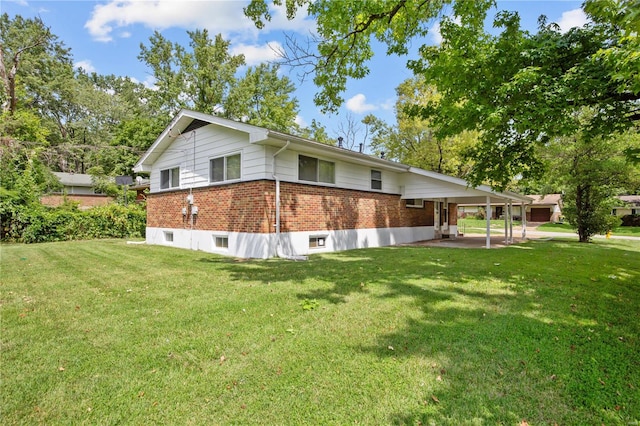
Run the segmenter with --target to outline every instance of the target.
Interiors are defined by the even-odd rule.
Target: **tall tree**
[[[470,165],[463,157],[464,151],[471,148],[478,138],[477,132],[464,131],[457,135],[442,137],[437,135],[437,129],[430,119],[423,119],[410,114],[410,109],[433,102],[437,103],[440,96],[435,88],[427,84],[420,76],[405,81],[395,90],[398,96],[395,107],[396,125],[392,127],[377,126],[372,146],[376,151],[385,151],[388,157],[404,163],[425,169],[447,174],[463,177],[468,173]]]
[[[369,72],[366,63],[373,55],[372,38],[387,44],[387,53],[406,54],[410,42],[425,35],[434,18],[439,16],[443,5],[452,3],[453,17],[443,17],[440,27],[443,43],[438,46],[422,45],[419,57],[408,63],[414,72],[436,87],[442,96],[438,101],[425,106],[419,105],[412,111],[413,115],[432,119],[440,137],[454,135],[466,130],[481,131],[481,144],[470,152],[475,164],[468,177],[473,184],[489,183],[497,189],[504,189],[516,175],[539,175],[543,169],[535,154],[535,146],[555,136],[571,136],[581,129],[574,118],[585,105],[597,112],[585,126],[590,136],[606,136],[633,127],[639,118],[640,83],[637,70],[638,34],[640,19],[638,0],[586,0],[584,10],[592,20],[589,25],[562,33],[557,26],[541,18],[539,31],[535,35],[523,30],[516,12],[498,12],[494,24],[500,34],[494,35],[485,32],[485,19],[494,2],[490,0],[452,2],[445,0],[370,2],[333,2],[329,0],[275,0],[276,5],[286,3],[288,16],[293,17],[300,8],[306,7],[308,14],[317,20],[316,50],[306,50],[303,44],[292,41],[285,61],[306,68],[320,88],[315,101],[328,110],[334,110],[343,100],[341,96],[348,78],[361,78]],[[261,28],[270,18],[266,0],[253,0],[244,12]]]
[[[607,140],[601,137],[589,138],[586,132],[581,132],[571,137],[556,138],[544,147],[543,157],[549,164],[548,174],[552,182],[563,191],[563,212],[569,223],[577,230],[580,242],[588,242],[594,234],[607,232],[619,224],[619,219],[611,215],[611,208],[620,202],[614,196],[626,193],[637,178],[639,167],[632,164],[625,155],[625,150],[630,146],[640,144],[640,136],[635,132],[629,132]]]
[[[279,76],[279,65],[260,64],[254,67],[249,67],[244,75],[230,91],[229,100],[221,114],[228,118],[243,120],[255,125],[285,132],[295,133],[299,130],[295,120],[298,109],[298,100],[292,96],[295,90],[293,83],[285,76]]]
[[[287,77],[278,76],[278,65],[261,65],[248,68],[243,76],[238,77],[240,69],[245,63],[243,55],[232,55],[229,50],[231,44],[219,34],[212,40],[207,30],[188,31],[190,39],[190,50],[168,40],[157,32],[150,38],[150,46],[141,45],[140,59],[150,66],[153,71],[158,89],[155,93],[157,97],[153,102],[158,108],[172,116],[181,108],[188,108],[203,112],[239,120],[245,120],[258,125],[263,125],[283,131],[297,131],[295,120],[298,107],[297,100],[291,97],[294,87]]]

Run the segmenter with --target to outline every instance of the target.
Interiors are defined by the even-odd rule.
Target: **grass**
[[[458,218],[457,221],[458,230],[462,233],[470,234],[471,233],[479,233],[486,234],[486,220],[467,218]],[[490,222],[490,234],[500,234],[504,235],[505,223],[503,219],[492,219]],[[521,221],[513,221],[513,227],[521,227]]]
[[[600,240],[591,244],[563,241],[534,241],[497,250],[414,247],[378,248],[312,256],[308,262],[236,260],[203,253],[156,246],[128,245],[121,241],[94,241],[2,246],[0,401],[2,424],[506,424],[636,424],[640,419],[640,243],[631,241]]]
[[[541,231],[558,232],[562,232],[576,234],[575,228],[574,230],[571,225],[565,223],[563,224],[546,223],[540,225],[537,229]],[[611,235],[616,236],[631,236],[640,237],[640,227],[623,227],[621,226],[614,229]]]

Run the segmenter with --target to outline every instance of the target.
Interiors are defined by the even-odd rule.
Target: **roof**
[[[640,205],[640,195],[622,195],[617,197],[617,198],[626,203],[633,205]]]
[[[134,167],[135,172],[150,172],[153,164],[175,139],[183,134],[208,124],[213,124],[221,127],[246,133],[251,144],[266,145],[281,148],[289,145],[301,152],[326,155],[339,160],[356,164],[402,173],[407,173],[428,178],[438,182],[438,188],[426,185],[412,188],[402,198],[452,198],[452,202],[484,200],[488,197],[494,202],[501,200],[515,201],[525,203],[530,203],[532,199],[512,192],[505,192],[499,193],[484,185],[472,188],[465,180],[434,172],[425,170],[382,158],[343,148],[329,145],[301,137],[267,129],[245,123],[184,109],[179,112],[151,146],[145,153]]]
[[[562,194],[548,194],[544,195],[528,195],[529,198],[533,199],[532,205],[556,205],[561,204]]]
[[[72,187],[70,186],[79,187],[93,187],[94,185],[92,176],[88,174],[67,173],[63,172],[52,172],[57,177],[61,184],[65,186]]]

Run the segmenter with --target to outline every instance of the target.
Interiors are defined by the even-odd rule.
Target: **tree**
[[[563,190],[563,213],[569,222],[577,231],[580,242],[588,242],[594,234],[607,232],[619,224],[619,219],[611,214],[611,208],[617,204],[616,196],[627,192],[637,175],[639,169],[627,160],[624,152],[629,146],[640,143],[640,136],[633,131],[608,140],[601,137],[588,138],[585,131],[570,138],[556,138],[547,145],[543,156],[550,163],[549,171],[552,181]]]
[[[16,16],[12,21],[6,13],[0,15],[0,78],[2,82],[2,92],[0,97],[3,112],[16,113],[20,96],[29,98],[30,92],[41,85],[43,77],[52,77],[44,73],[39,79],[34,79],[34,75],[40,71],[44,71],[55,62],[67,63],[69,50],[65,48],[63,44],[57,41],[57,37],[53,35],[40,18],[32,19],[26,19]],[[18,84],[18,80],[22,81],[22,87]]]
[[[295,121],[298,109],[298,100],[291,96],[296,88],[286,76],[278,77],[279,65],[260,64],[254,67],[249,67],[244,75],[230,91],[229,99],[221,115],[227,118],[246,121],[255,125],[285,132],[293,133],[297,132],[298,127]]]
[[[153,93],[157,96],[151,103],[171,116],[184,107],[232,119],[247,121],[253,124],[266,126],[283,131],[293,131],[297,129],[295,122],[298,106],[297,100],[290,97],[295,88],[287,77],[278,77],[278,65],[263,65],[248,68],[243,77],[237,77],[239,70],[245,63],[243,55],[231,55],[229,51],[230,43],[219,34],[212,41],[207,30],[197,30],[188,33],[190,40],[190,50],[168,40],[157,31],[150,39],[150,46],[141,45],[141,52],[139,58],[152,68],[158,90]]]
[[[397,124],[392,127],[382,124],[374,125],[374,136],[372,146],[375,151],[384,151],[388,158],[394,159],[400,162],[433,171],[463,177],[468,173],[469,165],[463,158],[463,151],[473,146],[477,139],[477,133],[466,131],[454,136],[444,137],[436,136],[437,128],[432,124],[432,120],[416,117],[410,114],[410,110],[418,105],[424,105],[433,101],[437,102],[440,97],[434,87],[429,85],[420,77],[416,77],[404,81],[396,90],[398,97],[395,108]]]
[[[481,131],[480,143],[468,153],[475,163],[467,178],[473,184],[489,183],[496,189],[504,189],[515,176],[540,176],[543,167],[535,154],[535,147],[555,136],[571,136],[579,130],[575,117],[584,106],[598,112],[585,125],[590,137],[606,137],[634,126],[639,117],[640,83],[637,70],[637,53],[639,49],[637,30],[639,25],[638,0],[586,0],[584,8],[593,23],[562,34],[557,26],[541,18],[539,31],[535,34],[522,30],[517,13],[499,11],[493,25],[502,31],[497,35],[488,34],[484,29],[487,13],[494,1],[458,1],[452,4],[453,17],[443,17],[440,27],[443,41],[439,46],[422,45],[419,57],[409,63],[410,69],[436,87],[442,97],[436,102],[414,107],[412,115],[431,119],[439,137],[451,136],[467,130]],[[318,37],[308,50],[293,39],[285,58],[286,63],[305,67],[319,87],[315,102],[333,112],[343,100],[340,96],[348,78],[361,78],[369,72],[365,62],[373,56],[371,44],[373,38],[387,44],[387,54],[407,54],[410,41],[425,35],[431,23],[448,1],[333,2],[329,0],[277,0],[276,4],[286,3],[288,16],[293,17],[298,9],[306,6],[308,14],[317,19]],[[261,28],[270,18],[265,0],[253,0],[244,12]]]
[[[372,37],[387,45],[387,54],[397,54],[402,55],[408,53],[408,43],[411,39],[424,37],[431,25],[431,20],[439,15],[442,8],[445,4],[453,3],[453,8],[459,13],[469,14],[471,9],[487,9],[493,1],[485,0],[454,2],[452,0],[396,1],[364,1],[350,2],[327,0],[273,0],[274,5],[286,5],[288,19],[294,19],[298,10],[306,7],[308,15],[314,17],[317,23],[316,36],[306,43],[302,43],[289,36],[287,45],[288,49],[283,52],[287,64],[303,68],[303,78],[313,74],[313,80],[319,90],[315,97],[315,102],[325,111],[335,112],[344,100],[341,95],[349,78],[361,79],[369,73],[367,63],[374,55],[371,45]],[[246,16],[252,19],[258,28],[263,28],[270,19],[269,8],[271,1],[263,0],[252,0],[244,10]]]

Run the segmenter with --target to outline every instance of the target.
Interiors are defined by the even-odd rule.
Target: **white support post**
[[[489,196],[487,196],[486,199],[486,249],[490,249],[491,244],[490,239],[491,221],[490,223],[491,217],[491,201]]]
[[[526,214],[526,204],[522,203],[521,204],[521,210],[522,230],[522,238],[523,240],[527,238],[526,227],[527,227]]]
[[[504,239],[505,244],[509,244],[508,223],[508,204],[506,198],[504,201],[503,216],[504,214],[504,235],[505,241]]]
[[[509,200],[508,208],[509,216],[509,240],[511,245],[514,242],[513,237],[513,207],[512,202],[513,201]]]

